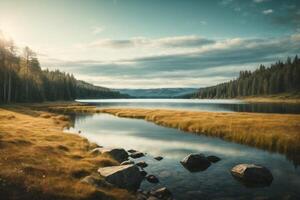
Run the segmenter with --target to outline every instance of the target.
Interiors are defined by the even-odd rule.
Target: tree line
[[[0,35],[0,103],[31,102],[51,101],[62,100],[73,100],[77,98],[115,98],[123,96],[119,92],[113,91],[107,88],[92,85],[83,81],[76,80],[72,74],[65,73],[58,70],[54,71],[42,70],[36,53],[28,47],[23,48],[22,53],[18,53],[17,48],[12,40],[8,40]]]
[[[237,78],[228,82],[222,83],[215,86],[208,87],[204,88],[200,88],[198,92],[192,95],[193,98],[230,98],[246,96],[254,96],[271,95],[283,93],[300,93],[300,60],[297,55],[292,59],[289,56],[285,62],[279,61],[267,68],[267,67],[261,64],[259,68],[252,72],[250,71],[241,71]]]

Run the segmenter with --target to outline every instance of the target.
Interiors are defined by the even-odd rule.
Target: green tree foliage
[[[281,93],[300,93],[300,60],[297,55],[293,60],[289,57],[285,63],[280,61],[272,65],[268,68],[262,65],[256,70],[252,72],[250,71],[241,71],[238,78],[234,80],[224,83],[219,84],[215,86],[204,88],[199,89],[199,91],[193,95],[193,97],[200,98],[231,98],[243,96],[265,95],[269,95]]]
[[[68,100],[73,100],[77,98],[115,98],[122,97],[120,93],[111,90],[107,88],[95,86],[91,84],[81,81],[75,79],[73,75],[55,70],[57,71],[42,70],[38,59],[33,51],[29,47],[25,47],[21,55],[17,55],[16,47],[13,42],[3,39],[0,34],[0,103],[23,102],[38,102],[45,101]]]

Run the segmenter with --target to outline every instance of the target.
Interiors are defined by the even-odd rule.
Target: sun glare
[[[13,21],[12,20],[0,19],[0,30],[2,34],[5,38],[12,39],[17,42],[22,42],[20,41],[19,32],[16,23]]]

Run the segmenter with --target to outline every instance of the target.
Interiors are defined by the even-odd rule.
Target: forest
[[[297,94],[300,92],[300,60],[297,55],[292,60],[289,56],[285,62],[279,61],[274,64],[271,64],[269,68],[261,64],[259,68],[252,72],[250,71],[241,71],[237,78],[228,82],[222,83],[215,86],[208,87],[204,88],[200,88],[199,91],[191,95],[190,97],[195,98],[231,98],[247,96],[253,96],[274,95],[282,93]]]
[[[0,37],[0,103],[31,102],[53,101],[62,100],[73,100],[79,98],[115,98],[123,96],[119,92],[113,91],[107,88],[92,85],[83,81],[76,80],[72,74],[65,73],[58,70],[54,71],[42,70],[36,53],[28,47],[21,50],[21,53],[17,53],[20,51],[15,45],[13,41]]]

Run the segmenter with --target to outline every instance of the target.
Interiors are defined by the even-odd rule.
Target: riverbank
[[[57,199],[61,200],[74,199],[82,200],[101,199],[134,199],[132,195],[126,190],[116,188],[111,186],[95,187],[91,185],[80,182],[82,178],[97,171],[99,167],[119,165],[117,161],[106,155],[94,155],[89,152],[98,145],[92,143],[77,134],[67,134],[62,130],[70,125],[69,118],[63,115],[51,113],[46,111],[35,110],[26,106],[18,105],[16,106],[4,106],[0,107],[0,164],[1,168],[0,173],[0,196],[9,199],[45,199]]]
[[[279,152],[284,154],[290,159],[300,165],[300,159],[299,155],[300,149],[300,136],[299,132],[300,128],[300,115],[292,114],[266,114],[262,113],[214,112],[186,111],[174,110],[152,109],[132,109],[128,108],[108,109],[98,109],[94,106],[73,105],[69,106],[51,106],[46,109],[57,112],[73,112],[96,113],[107,113],[122,117],[143,119],[154,123],[160,125],[198,134],[222,138],[225,140],[256,147],[274,152]]]
[[[273,95],[257,96],[253,96],[241,97],[237,99],[243,100],[249,103],[272,103],[289,104],[300,104],[300,94],[280,94],[278,95]]]
[[[210,112],[178,111],[179,110],[143,109],[102,109],[101,112],[112,114],[120,117],[137,118],[153,122],[159,125],[175,128],[186,131],[204,135],[218,137],[223,139],[261,148],[285,153],[294,152],[300,152],[300,137],[299,133],[300,127],[300,115],[284,114],[272,114],[250,113],[232,113]]]

